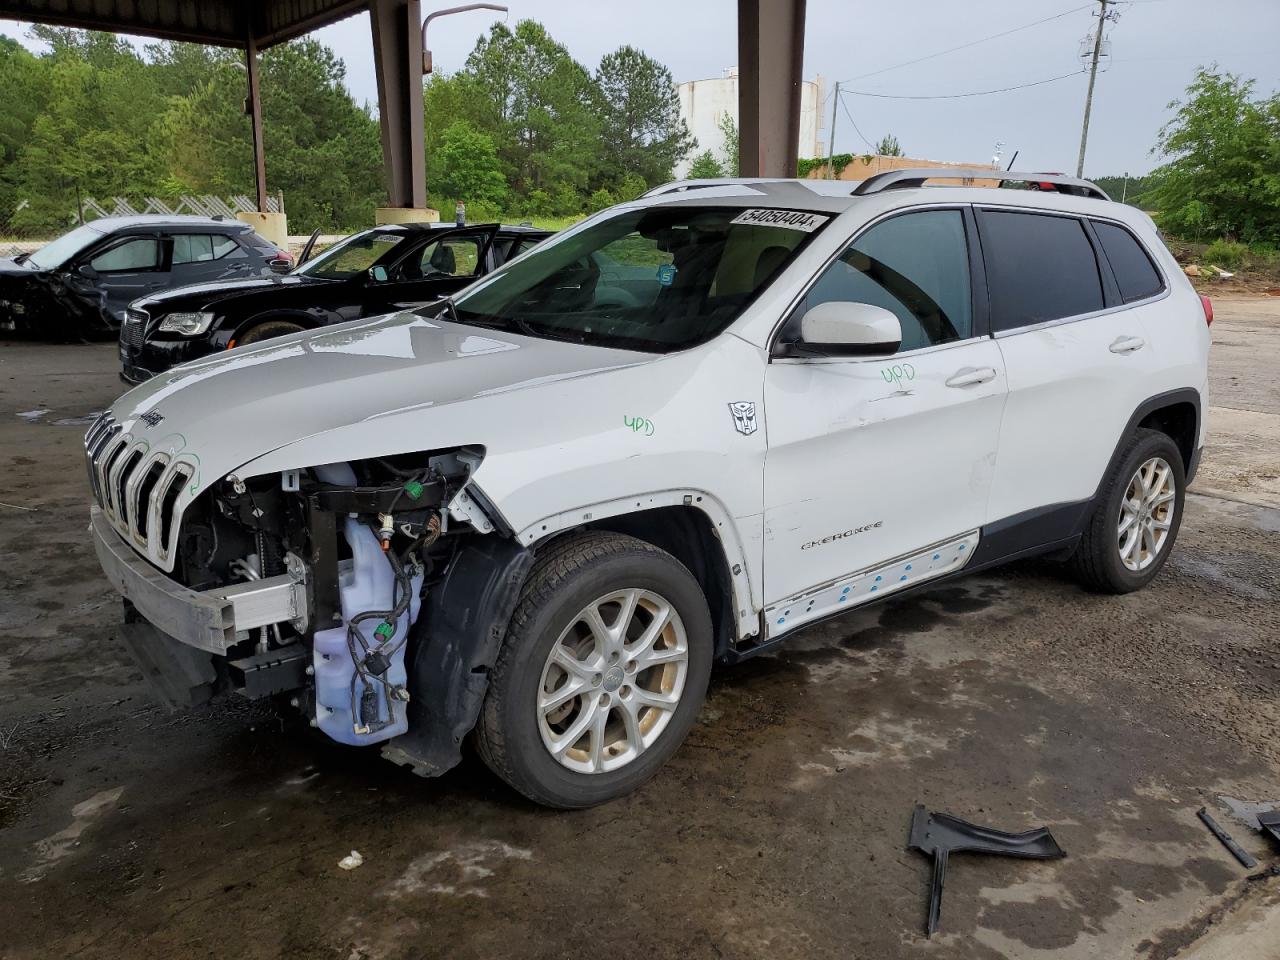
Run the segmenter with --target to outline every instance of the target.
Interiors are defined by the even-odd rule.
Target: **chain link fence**
[[[257,210],[257,203],[246,195],[234,195],[230,197],[184,195],[175,199],[151,197],[134,197],[84,198],[79,201],[78,209],[69,210],[64,227],[29,226],[33,219],[27,201],[19,200],[0,207],[0,258],[9,258],[36,250],[45,243],[82,222],[87,222],[104,217],[148,214],[235,218],[238,212],[251,212]],[[285,204],[281,193],[267,198],[268,213],[283,212]]]

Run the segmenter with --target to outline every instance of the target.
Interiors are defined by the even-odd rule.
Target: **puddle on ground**
[[[46,423],[59,426],[89,426],[100,416],[102,411],[90,411],[84,414],[57,418],[48,421],[47,416],[53,412],[50,408],[41,408],[16,413],[17,417],[29,423]]]

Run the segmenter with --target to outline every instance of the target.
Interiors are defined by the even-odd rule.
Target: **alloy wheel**
[[[689,641],[683,624],[672,604],[654,591],[625,588],[600,597],[583,607],[552,646],[542,672],[536,703],[539,730],[546,749],[562,765],[577,772],[592,774],[613,771],[630,763],[656,742],[678,708],[689,667]]]
[[[1131,478],[1121,505],[1117,533],[1117,545],[1123,565],[1131,572],[1140,572],[1155,562],[1169,537],[1176,508],[1176,483],[1171,465],[1163,457],[1152,457],[1139,466]]]

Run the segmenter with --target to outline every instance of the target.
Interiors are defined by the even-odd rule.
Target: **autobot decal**
[[[750,435],[757,431],[756,406],[754,402],[739,402],[728,403],[736,430],[744,435]]]

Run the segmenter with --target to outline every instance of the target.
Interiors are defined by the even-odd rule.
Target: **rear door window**
[[[1132,233],[1118,225],[1100,221],[1092,221],[1093,227],[1114,274],[1123,302],[1128,303],[1147,298],[1160,292],[1164,286],[1163,280],[1146,252]]]
[[[980,215],[982,243],[989,289],[992,331],[998,332],[1103,310],[1105,302],[1097,258],[1083,224],[1078,218],[1032,213],[983,210]]]
[[[174,234],[173,239],[173,252],[172,265],[177,266],[185,264],[214,260],[213,237],[208,234]]]

